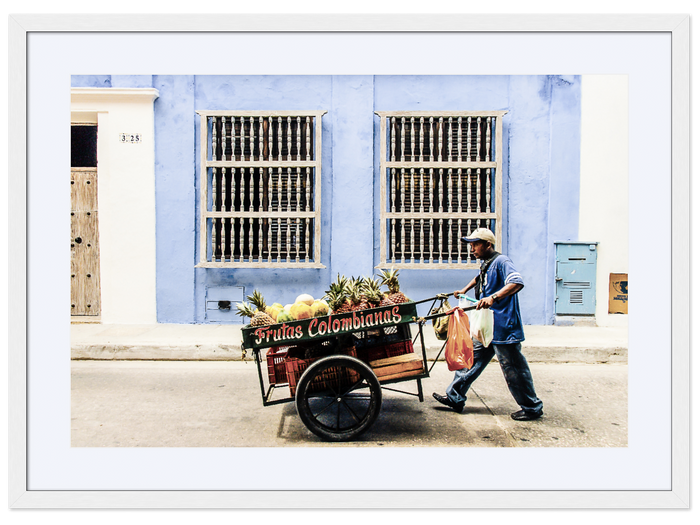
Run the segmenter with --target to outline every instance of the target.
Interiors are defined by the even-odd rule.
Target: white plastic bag
[[[472,339],[474,339],[478,341],[485,347],[489,346],[493,339],[494,322],[493,319],[493,310],[484,308],[486,309],[474,310],[469,311],[470,330]]]

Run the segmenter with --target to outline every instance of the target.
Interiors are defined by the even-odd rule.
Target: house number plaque
[[[142,133],[120,133],[119,137],[120,143],[127,144],[138,144],[142,143]]]

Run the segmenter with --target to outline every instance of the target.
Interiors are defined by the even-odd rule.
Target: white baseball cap
[[[488,229],[484,228],[477,228],[467,237],[463,237],[462,241],[467,243],[474,242],[481,240],[486,241],[490,243],[495,247],[496,241],[495,235]]]

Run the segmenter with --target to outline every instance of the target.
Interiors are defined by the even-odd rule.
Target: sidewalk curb
[[[178,361],[239,361],[243,359],[240,345],[225,345],[221,344],[177,346],[171,345],[110,345],[88,344],[74,344],[71,349],[71,360],[155,360]],[[246,360],[252,360],[252,354],[248,354]]]
[[[71,360],[147,360],[180,361],[243,361],[240,345],[211,344],[178,346],[179,345],[109,344],[74,344],[71,349]],[[627,363],[628,352],[626,348],[534,347],[523,346],[523,353],[530,363],[581,363],[585,364],[608,363]],[[426,345],[426,352],[429,360],[433,361],[442,346]],[[253,353],[248,351],[245,360],[253,360]],[[443,352],[439,360],[445,360]]]

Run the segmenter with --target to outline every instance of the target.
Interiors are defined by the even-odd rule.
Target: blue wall
[[[156,155],[157,299],[159,323],[204,323],[206,287],[217,286],[245,286],[247,294],[258,288],[270,302],[291,303],[301,292],[321,297],[337,273],[353,276],[374,274],[379,258],[379,157],[379,119],[373,111],[484,110],[508,110],[504,118],[503,185],[504,250],[523,274],[526,286],[519,296],[526,324],[552,324],[554,316],[554,240],[578,240],[580,141],[580,76],[285,76],[73,76],[71,85],[85,87],[155,87],[161,94],[155,103]],[[197,227],[198,201],[199,118],[195,110],[328,110],[323,118],[322,183],[322,262],[327,268],[293,270],[195,269],[199,231]],[[475,271],[401,270],[402,289],[410,298],[419,299],[460,288],[475,275]]]

